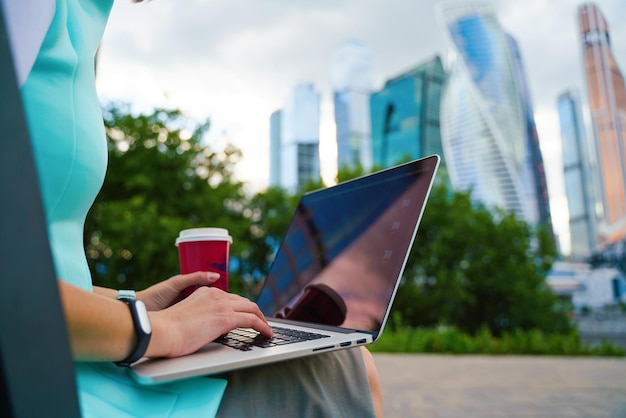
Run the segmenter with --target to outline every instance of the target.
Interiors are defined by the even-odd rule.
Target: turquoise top
[[[40,182],[51,248],[57,277],[91,292],[92,284],[83,246],[83,232],[86,215],[104,180],[107,162],[107,147],[101,110],[95,87],[94,59],[114,0],[57,0],[54,16],[32,68],[21,89],[22,96]],[[142,386],[133,382],[123,369],[108,363],[94,363],[76,362],[75,367],[82,415],[86,417],[210,417],[215,415],[226,384],[222,379],[200,378],[156,386]]]

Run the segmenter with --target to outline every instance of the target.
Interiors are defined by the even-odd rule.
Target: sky
[[[334,49],[346,39],[359,39],[372,51],[374,58],[374,90],[381,89],[386,81],[438,55],[445,61],[446,48],[436,11],[439,0],[229,0],[157,0],[136,4],[128,0],[116,0],[110,18],[99,53],[97,86],[102,99],[129,102],[139,111],[161,106],[179,109],[197,120],[212,119],[208,143],[217,148],[230,141],[242,149],[244,155],[237,174],[254,189],[266,188],[269,176],[269,117],[274,110],[281,108],[294,85],[303,82],[313,84],[322,96],[321,156],[323,172],[332,173],[336,151],[332,137],[331,57]],[[579,37],[577,33],[576,10],[581,0],[494,0],[488,3],[494,7],[501,26],[518,41],[525,67],[546,169],[555,229],[562,239],[563,250],[567,252],[567,209],[562,176],[561,151],[556,103],[558,96],[568,89],[574,89],[585,99]],[[626,70],[626,6],[622,0],[597,0],[598,5],[608,21],[613,52],[622,71]]]

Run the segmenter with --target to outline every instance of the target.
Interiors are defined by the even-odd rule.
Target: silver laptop
[[[145,359],[130,367],[130,374],[141,384],[155,384],[202,375],[208,375],[373,343],[380,336],[390,311],[440,160],[439,156],[434,155],[327,188],[305,194],[301,199],[256,301],[273,328],[276,335],[269,341],[250,329],[237,329],[188,356],[168,359]]]

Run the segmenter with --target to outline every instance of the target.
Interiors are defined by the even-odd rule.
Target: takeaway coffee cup
[[[229,279],[228,275],[229,265],[229,247],[232,242],[232,238],[229,234],[227,229],[221,228],[194,228],[181,231],[175,243],[178,248],[180,267],[180,271],[184,274],[199,271],[208,271],[220,273],[220,277],[212,286],[217,287],[227,292]],[[186,297],[199,287],[195,286],[184,290],[184,296]]]

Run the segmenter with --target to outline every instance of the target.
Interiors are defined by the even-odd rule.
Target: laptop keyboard
[[[247,328],[238,328],[231,331],[227,334],[216,339],[215,342],[237,349],[244,351],[249,351],[254,347],[265,348],[318,339],[330,337],[329,335],[291,329],[276,327],[272,327],[274,335],[271,339],[267,339],[255,330]]]

